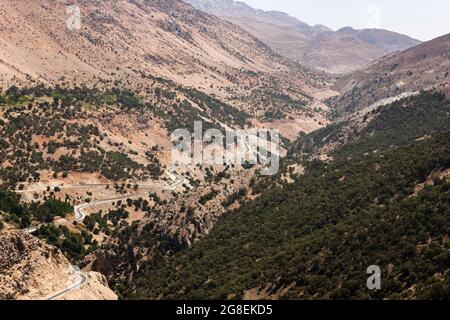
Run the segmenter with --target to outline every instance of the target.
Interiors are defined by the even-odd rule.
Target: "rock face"
[[[24,231],[8,231],[0,235],[0,299],[31,300],[42,300],[50,298],[63,291],[74,284],[75,271],[69,262],[58,249],[45,244],[38,239]],[[81,287],[56,297],[54,299],[95,300],[117,300],[117,295],[107,286],[105,277],[95,271],[84,274],[85,280]]]
[[[88,282],[79,290],[75,290],[68,293],[60,297],[56,300],[117,300],[117,296],[108,286],[106,278],[101,274],[97,272],[87,272]]]

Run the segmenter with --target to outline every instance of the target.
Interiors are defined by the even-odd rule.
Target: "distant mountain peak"
[[[336,31],[338,32],[350,32],[355,31],[355,29],[349,26],[347,26],[342,28],[338,30]]]
[[[231,0],[184,0],[196,8],[230,21],[238,25],[268,45],[278,53],[306,65],[312,66],[325,71],[336,73],[344,73],[356,70],[387,54],[407,49],[421,43],[417,40],[401,34],[381,29],[367,29],[357,30],[352,27],[348,26],[335,31],[324,25],[316,25],[312,26],[286,13],[278,11],[266,11],[253,8],[245,3]]]
[[[256,9],[241,1],[225,0],[184,0],[185,2],[190,4],[199,9],[220,17],[239,18],[245,17],[258,20],[267,21],[278,26],[298,28],[303,31],[310,29],[315,30],[316,26],[311,26],[306,23],[295,18],[284,12],[275,10],[265,11],[261,9]],[[332,30],[324,26],[319,26],[317,28],[319,29]]]

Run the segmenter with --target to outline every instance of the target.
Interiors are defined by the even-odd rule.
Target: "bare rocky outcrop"
[[[29,300],[43,300],[54,296],[71,286],[75,273],[74,269],[70,263],[58,249],[44,243],[40,240],[24,231],[9,231],[0,234],[0,299]],[[99,273],[90,272],[82,274],[86,279],[80,288],[75,289],[59,296],[55,299],[94,300],[110,300],[117,299],[117,295],[112,290],[108,288],[105,277]]]

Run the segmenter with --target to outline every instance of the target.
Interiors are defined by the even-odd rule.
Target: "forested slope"
[[[138,277],[137,288],[123,292],[128,297],[208,299],[213,298],[273,298],[316,299],[320,298],[343,299],[450,298],[450,280],[449,276],[450,184],[448,180],[450,164],[450,124],[448,120],[449,102],[441,95],[421,96],[414,100],[406,100],[381,110],[375,119],[349,141],[332,153],[334,160],[325,162],[317,160],[305,161],[306,174],[296,178],[295,183],[279,185],[264,192],[260,198],[223,217],[212,232],[203,240],[167,259],[162,256],[143,266]],[[382,270],[382,290],[370,291],[366,288],[367,267],[371,265],[378,265]]]

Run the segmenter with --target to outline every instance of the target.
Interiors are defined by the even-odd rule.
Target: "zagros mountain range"
[[[336,31],[322,25],[311,26],[283,12],[257,10],[241,2],[222,0],[58,0],[24,1],[0,0],[0,263],[0,299],[99,300],[112,299],[255,300],[349,299],[374,300],[450,299],[449,233],[450,227],[450,34],[424,42],[388,30],[343,28]],[[383,283],[377,291],[367,287],[367,267],[379,267]],[[191,147],[186,164],[173,154]],[[238,161],[225,163],[224,146]],[[275,160],[274,173],[261,174]],[[204,161],[214,154],[220,161]],[[211,131],[222,137],[213,139]]]

